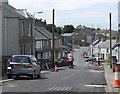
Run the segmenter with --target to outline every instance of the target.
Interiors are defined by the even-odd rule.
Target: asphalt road
[[[2,89],[3,92],[61,92],[59,91],[64,92],[106,92],[105,89],[106,83],[104,75],[104,71],[102,67],[98,67],[100,68],[93,66],[87,66],[83,57],[82,56],[81,52],[88,49],[84,47],[85,48],[78,49],[80,50],[75,50],[74,55],[75,61],[74,59],[74,64],[76,65],[74,69],[70,69],[67,67],[62,68],[59,72],[50,72],[42,75],[40,79],[36,79],[32,80],[28,78],[24,78],[24,77],[17,80],[16,80],[9,82],[3,84]]]

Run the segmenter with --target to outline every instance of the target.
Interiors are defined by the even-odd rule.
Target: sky
[[[84,25],[89,27],[105,29],[109,29],[109,13],[112,13],[112,29],[114,30],[118,30],[118,1],[120,0],[8,0],[10,5],[11,5],[17,9],[27,9],[28,12],[33,15],[35,13],[35,17],[38,18],[42,18],[42,19],[47,21],[48,24],[51,24],[52,22],[52,10],[55,9],[55,25],[63,27],[65,25],[72,25],[75,27],[79,25]],[[38,14],[34,12],[44,12],[40,14]]]

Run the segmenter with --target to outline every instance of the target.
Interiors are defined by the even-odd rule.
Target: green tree
[[[61,27],[56,27],[56,30],[60,35],[62,31]]]
[[[75,29],[73,25],[64,25],[63,32],[66,33],[72,33],[74,29]]]
[[[46,28],[47,28],[48,31],[52,33],[52,24],[47,24]],[[56,26],[54,24],[54,32],[58,31],[56,30]]]

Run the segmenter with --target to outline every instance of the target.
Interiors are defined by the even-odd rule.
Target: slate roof
[[[35,30],[36,30],[44,36],[49,39],[52,39],[53,36],[52,33],[50,33],[47,29],[43,27],[35,26]],[[58,39],[56,36],[53,38]]]
[[[74,33],[65,33],[60,35],[62,36],[66,37],[64,36],[68,37],[72,36]]]
[[[97,47],[98,47],[98,44],[100,48],[110,48],[110,40],[107,40],[103,42],[99,42],[99,43],[94,46]],[[116,44],[116,40],[112,40],[112,47]]]

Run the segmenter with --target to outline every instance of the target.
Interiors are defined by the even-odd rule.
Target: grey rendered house
[[[51,51],[52,53],[52,33],[51,33],[48,31],[47,30],[45,27],[36,26],[35,30],[35,34],[36,46],[36,57],[39,59],[44,59],[42,60],[49,59],[52,57]],[[59,54],[61,54],[62,43],[60,42],[58,37],[55,36],[55,41],[54,39],[55,43],[55,59],[59,57]]]
[[[33,21],[34,19],[32,15],[28,13],[26,9],[18,9],[20,10],[16,10],[25,18],[19,19],[19,25],[20,23],[19,30],[19,53],[22,54],[29,54],[27,55],[31,54],[35,55],[35,45],[34,47],[35,43],[35,38],[33,30],[34,30],[33,27]]]
[[[19,54],[19,31],[18,33],[19,29],[19,18],[18,14],[14,8],[9,5],[8,4],[7,2],[3,3],[4,2],[0,2],[1,7],[0,14],[0,18],[1,16],[0,21],[0,30],[1,28],[0,33],[1,33],[0,35],[2,39],[2,44],[1,42],[2,46],[2,62],[1,61],[0,63],[2,63],[2,72],[3,74],[5,71],[6,63],[5,63],[8,59],[8,58],[14,54]]]
[[[5,71],[6,63],[6,62],[12,55],[19,54],[34,54],[34,46],[33,46],[35,42],[34,41],[34,37],[32,32],[34,31],[32,29],[33,25],[33,21],[32,19],[34,18],[24,16],[22,13],[24,11],[25,14],[25,10],[18,10],[11,6],[11,4],[10,6],[6,0],[6,2],[4,1],[5,2],[0,2],[0,8],[1,6],[0,15],[0,37],[2,41],[1,42],[2,46],[0,47],[2,48],[1,55],[3,68],[3,72]],[[26,11],[26,15],[30,15],[27,13]]]
[[[33,49],[32,51],[33,47],[32,49],[33,45],[32,47],[34,40],[32,39],[34,39],[32,27],[33,25],[33,20],[32,16],[23,9],[24,10],[18,10],[14,8],[8,4],[4,3],[2,3],[2,11],[0,11],[0,12],[2,19],[1,23],[2,39],[2,55],[5,56],[10,56],[14,54],[33,54]]]

